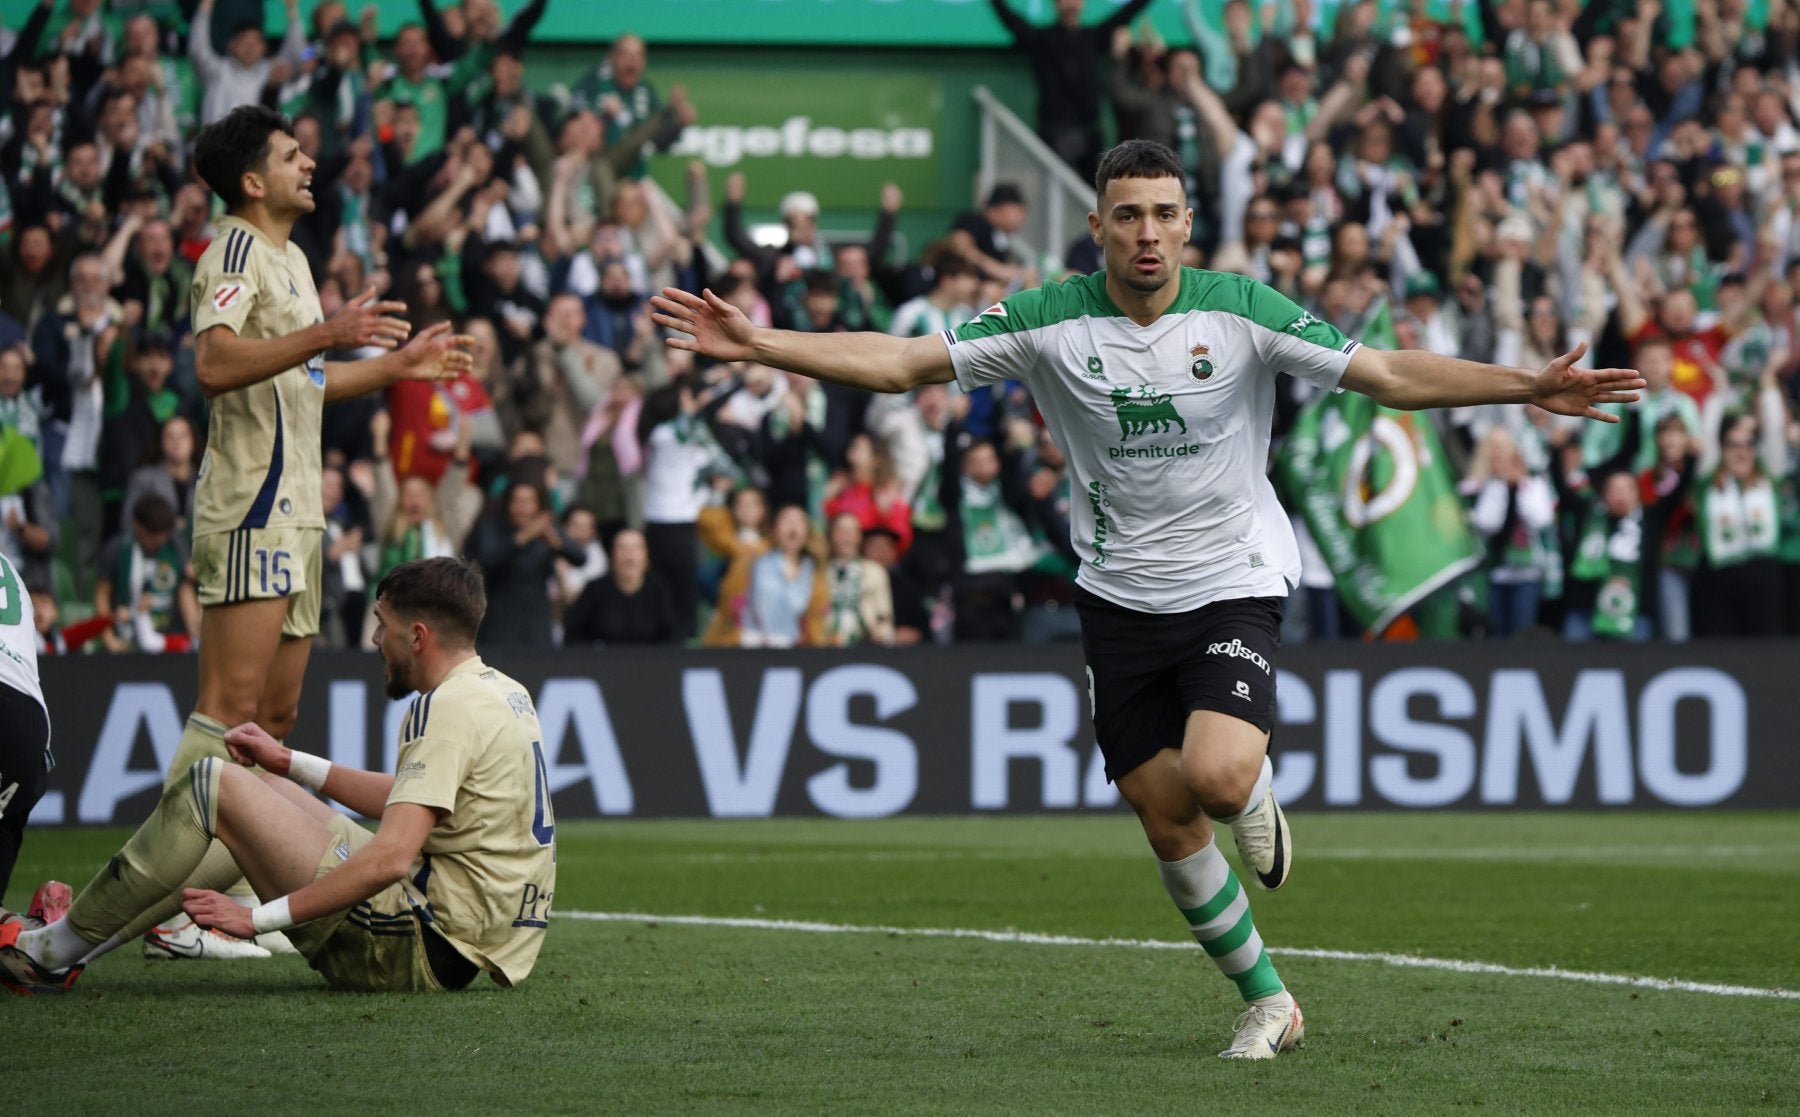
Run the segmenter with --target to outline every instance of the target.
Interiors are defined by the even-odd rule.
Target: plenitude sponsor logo
[[[1147,446],[1143,447],[1115,446],[1108,448],[1109,457],[1115,459],[1176,458],[1196,455],[1201,452],[1201,444],[1191,443],[1174,446]]]

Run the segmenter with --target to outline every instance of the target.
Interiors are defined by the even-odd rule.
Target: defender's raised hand
[[[652,297],[653,321],[686,336],[667,338],[668,347],[699,353],[726,362],[754,360],[754,326],[740,310],[706,289],[703,297],[673,288],[664,288],[661,294]]]
[[[1533,393],[1533,403],[1549,412],[1615,423],[1619,421],[1619,416],[1599,409],[1597,404],[1636,402],[1640,397],[1637,390],[1646,387],[1646,382],[1636,370],[1624,369],[1583,370],[1573,367],[1586,351],[1587,344],[1584,340],[1571,351],[1555,359],[1538,374]]]
[[[408,321],[395,316],[406,312],[406,304],[396,301],[374,301],[377,289],[372,286],[347,302],[329,320],[331,331],[331,350],[346,350],[374,346],[392,350],[404,341],[412,331]]]

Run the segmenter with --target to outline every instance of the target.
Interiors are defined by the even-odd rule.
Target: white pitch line
[[[858,934],[932,938],[971,939],[995,943],[1184,951],[1198,950],[1196,943],[1179,941],[1084,937],[1030,932],[955,928],[920,928],[729,917],[618,912],[564,911],[555,913],[558,918],[594,922],[663,924],[816,934]],[[1800,991],[1732,985],[1545,967],[1523,967],[1384,952],[1360,952],[1310,948],[1267,948],[1272,955],[1339,961],[1370,962],[1402,968],[1424,969],[1469,974],[1547,978],[1578,983],[1697,993],[1710,995],[1800,1001]]]
[[[1628,846],[1480,848],[1308,847],[1304,856],[1310,860],[1343,861],[1486,861],[1522,863],[1599,861],[1636,862],[1674,860],[1725,860],[1745,858],[1792,858],[1800,865],[1800,845],[1726,845],[1704,846],[1665,845],[1661,846]],[[720,852],[706,853],[647,853],[641,859],[686,864],[843,863],[970,861],[1021,861],[1083,859],[1142,860],[1141,850],[928,850],[916,850]]]

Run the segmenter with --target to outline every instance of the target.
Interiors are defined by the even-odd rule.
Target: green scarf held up
[[[1636,514],[1620,520],[1609,529],[1607,512],[1598,507],[1591,511],[1571,569],[1571,576],[1577,580],[1599,583],[1592,624],[1594,635],[1615,638],[1629,637],[1635,629],[1641,602],[1642,545],[1641,520]]]

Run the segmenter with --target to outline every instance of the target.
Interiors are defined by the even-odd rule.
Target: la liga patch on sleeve
[[[243,289],[243,284],[226,283],[219,286],[212,295],[212,301],[216,311],[225,311],[234,306],[240,299]]]

